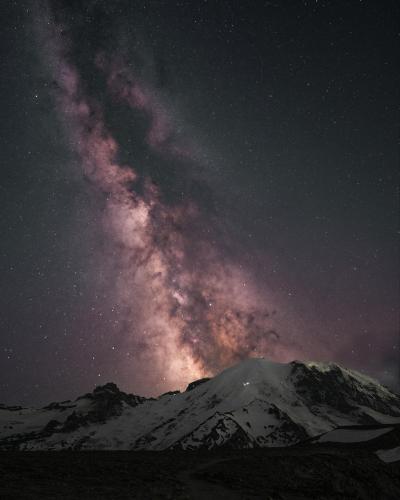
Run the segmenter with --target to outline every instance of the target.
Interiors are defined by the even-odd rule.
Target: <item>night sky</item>
[[[389,1],[179,1],[77,1],[29,2],[20,0],[1,4],[0,264],[0,403],[38,404],[74,397],[110,380],[128,391],[147,396],[185,387],[192,380],[211,374],[250,356],[264,356],[283,363],[295,359],[333,361],[368,373],[393,388],[399,388],[398,157],[398,5]]]

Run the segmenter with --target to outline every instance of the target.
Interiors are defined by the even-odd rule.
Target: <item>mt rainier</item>
[[[71,401],[52,403],[44,408],[0,407],[0,449],[39,450],[82,449],[131,449],[135,450],[198,449],[213,449],[218,447],[245,448],[285,446],[322,434],[340,426],[379,423],[383,424],[400,423],[400,397],[371,378],[333,363],[305,363],[296,361],[286,364],[272,362],[265,359],[251,358],[223,371],[213,378],[192,382],[184,392],[169,392],[157,398],[149,398],[123,393],[113,382],[97,387],[94,391]]]

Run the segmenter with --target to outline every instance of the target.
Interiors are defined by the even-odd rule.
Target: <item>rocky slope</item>
[[[54,403],[40,409],[0,406],[0,449],[42,450],[55,449],[124,449],[147,450],[185,449],[213,449],[219,447],[246,448],[284,446],[325,433],[339,426],[400,423],[400,397],[370,378],[334,364],[293,362],[286,364],[274,363],[264,359],[252,358],[228,369],[211,379],[203,379],[190,384],[185,392],[169,392],[156,399],[149,399],[124,393],[114,384],[107,384],[73,401]]]

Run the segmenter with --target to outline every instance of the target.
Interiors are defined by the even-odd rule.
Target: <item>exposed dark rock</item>
[[[75,407],[75,405],[73,404],[68,405],[67,403],[71,403],[70,399],[65,401],[59,402],[53,402],[48,405],[43,407],[44,410],[64,410]]]
[[[165,396],[171,395],[172,396],[178,394],[180,394],[180,391],[178,390],[174,391],[169,391],[164,393],[157,398],[159,399]]]
[[[190,391],[197,387],[198,386],[210,380],[211,379],[206,377],[194,381],[188,384],[186,391]]]
[[[10,411],[19,411],[24,409],[24,407],[15,405],[16,406],[8,406],[1,404],[0,405],[0,409],[2,409]]]
[[[214,394],[208,401],[207,404],[207,409],[211,409],[216,407],[216,406],[222,402],[222,399],[218,397],[218,396]]]
[[[361,388],[360,382],[350,374],[345,375],[340,367],[334,364],[330,365],[330,369],[326,371],[319,370],[315,367],[306,365],[297,361],[291,362],[294,381],[298,393],[309,407],[321,404],[325,404],[343,413],[352,413],[356,408],[350,401],[354,402],[358,405],[363,405],[385,414],[395,416],[400,416],[400,410],[394,410],[391,405],[400,408],[400,397],[394,394],[390,395],[385,401],[380,397],[374,384],[368,385],[369,394],[365,393]]]
[[[43,431],[44,434],[51,434],[57,429],[63,426],[62,425],[62,424],[58,421],[54,419],[52,420],[50,420],[44,428]]]

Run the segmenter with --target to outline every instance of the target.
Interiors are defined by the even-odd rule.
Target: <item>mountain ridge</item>
[[[148,398],[123,392],[113,382],[102,385],[72,401],[55,402],[38,409],[0,406],[0,449],[43,450],[72,449],[133,449],[137,450],[196,449],[211,449],[221,447],[246,448],[290,445],[345,425],[400,423],[400,397],[368,376],[332,363],[305,362],[277,363],[261,358],[250,358],[212,377],[191,382],[184,392],[170,391],[155,398]]]

